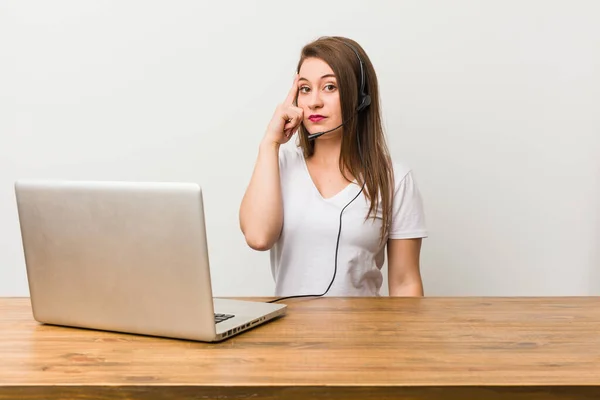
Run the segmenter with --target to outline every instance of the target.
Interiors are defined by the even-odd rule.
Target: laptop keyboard
[[[218,314],[216,313],[214,314],[215,318],[215,323],[217,323],[222,322],[226,320],[234,317],[234,315],[226,314]]]

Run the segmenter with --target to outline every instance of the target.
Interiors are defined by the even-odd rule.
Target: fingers
[[[292,135],[294,135],[297,131],[297,129],[292,129],[284,131],[284,134],[286,141],[290,139]]]
[[[292,106],[294,103],[294,99],[295,101],[298,91],[298,82],[299,78],[298,74],[296,74],[293,85],[288,94],[284,102],[284,105],[288,106]]]
[[[285,137],[285,141],[289,140],[292,135],[296,133],[303,120],[303,109],[293,105],[299,92],[299,77],[296,73],[293,84],[284,102],[279,104],[268,128],[273,134],[275,136],[283,135]]]
[[[295,125],[289,124],[291,125],[286,125],[288,126],[283,132],[286,138],[287,139],[288,139],[294,134],[298,131],[300,125]]]
[[[296,107],[290,107],[285,110],[282,116],[285,121],[284,130],[285,131],[297,128],[302,122],[303,118],[303,109]]]

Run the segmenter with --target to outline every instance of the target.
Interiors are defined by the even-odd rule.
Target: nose
[[[320,94],[319,90],[315,90],[310,93],[307,103],[308,107],[312,110],[320,108],[324,105],[323,104]]]

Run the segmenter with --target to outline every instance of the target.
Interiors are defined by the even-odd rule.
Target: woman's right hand
[[[299,90],[298,85],[298,75],[296,74],[293,85],[288,94],[284,102],[278,105],[272,118],[267,128],[265,136],[263,140],[270,143],[284,144],[288,142],[292,136],[296,133],[303,120],[303,110],[293,104]]]

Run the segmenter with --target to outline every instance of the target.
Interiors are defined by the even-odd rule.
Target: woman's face
[[[336,127],[342,124],[342,117],[340,100],[337,80],[332,70],[328,64],[322,60],[317,58],[307,58],[300,67],[298,85],[299,86],[297,103],[298,107],[303,108],[304,118],[303,122],[305,127],[310,134],[325,131]],[[331,133],[335,135],[336,131]],[[336,136],[340,134],[338,131]]]

